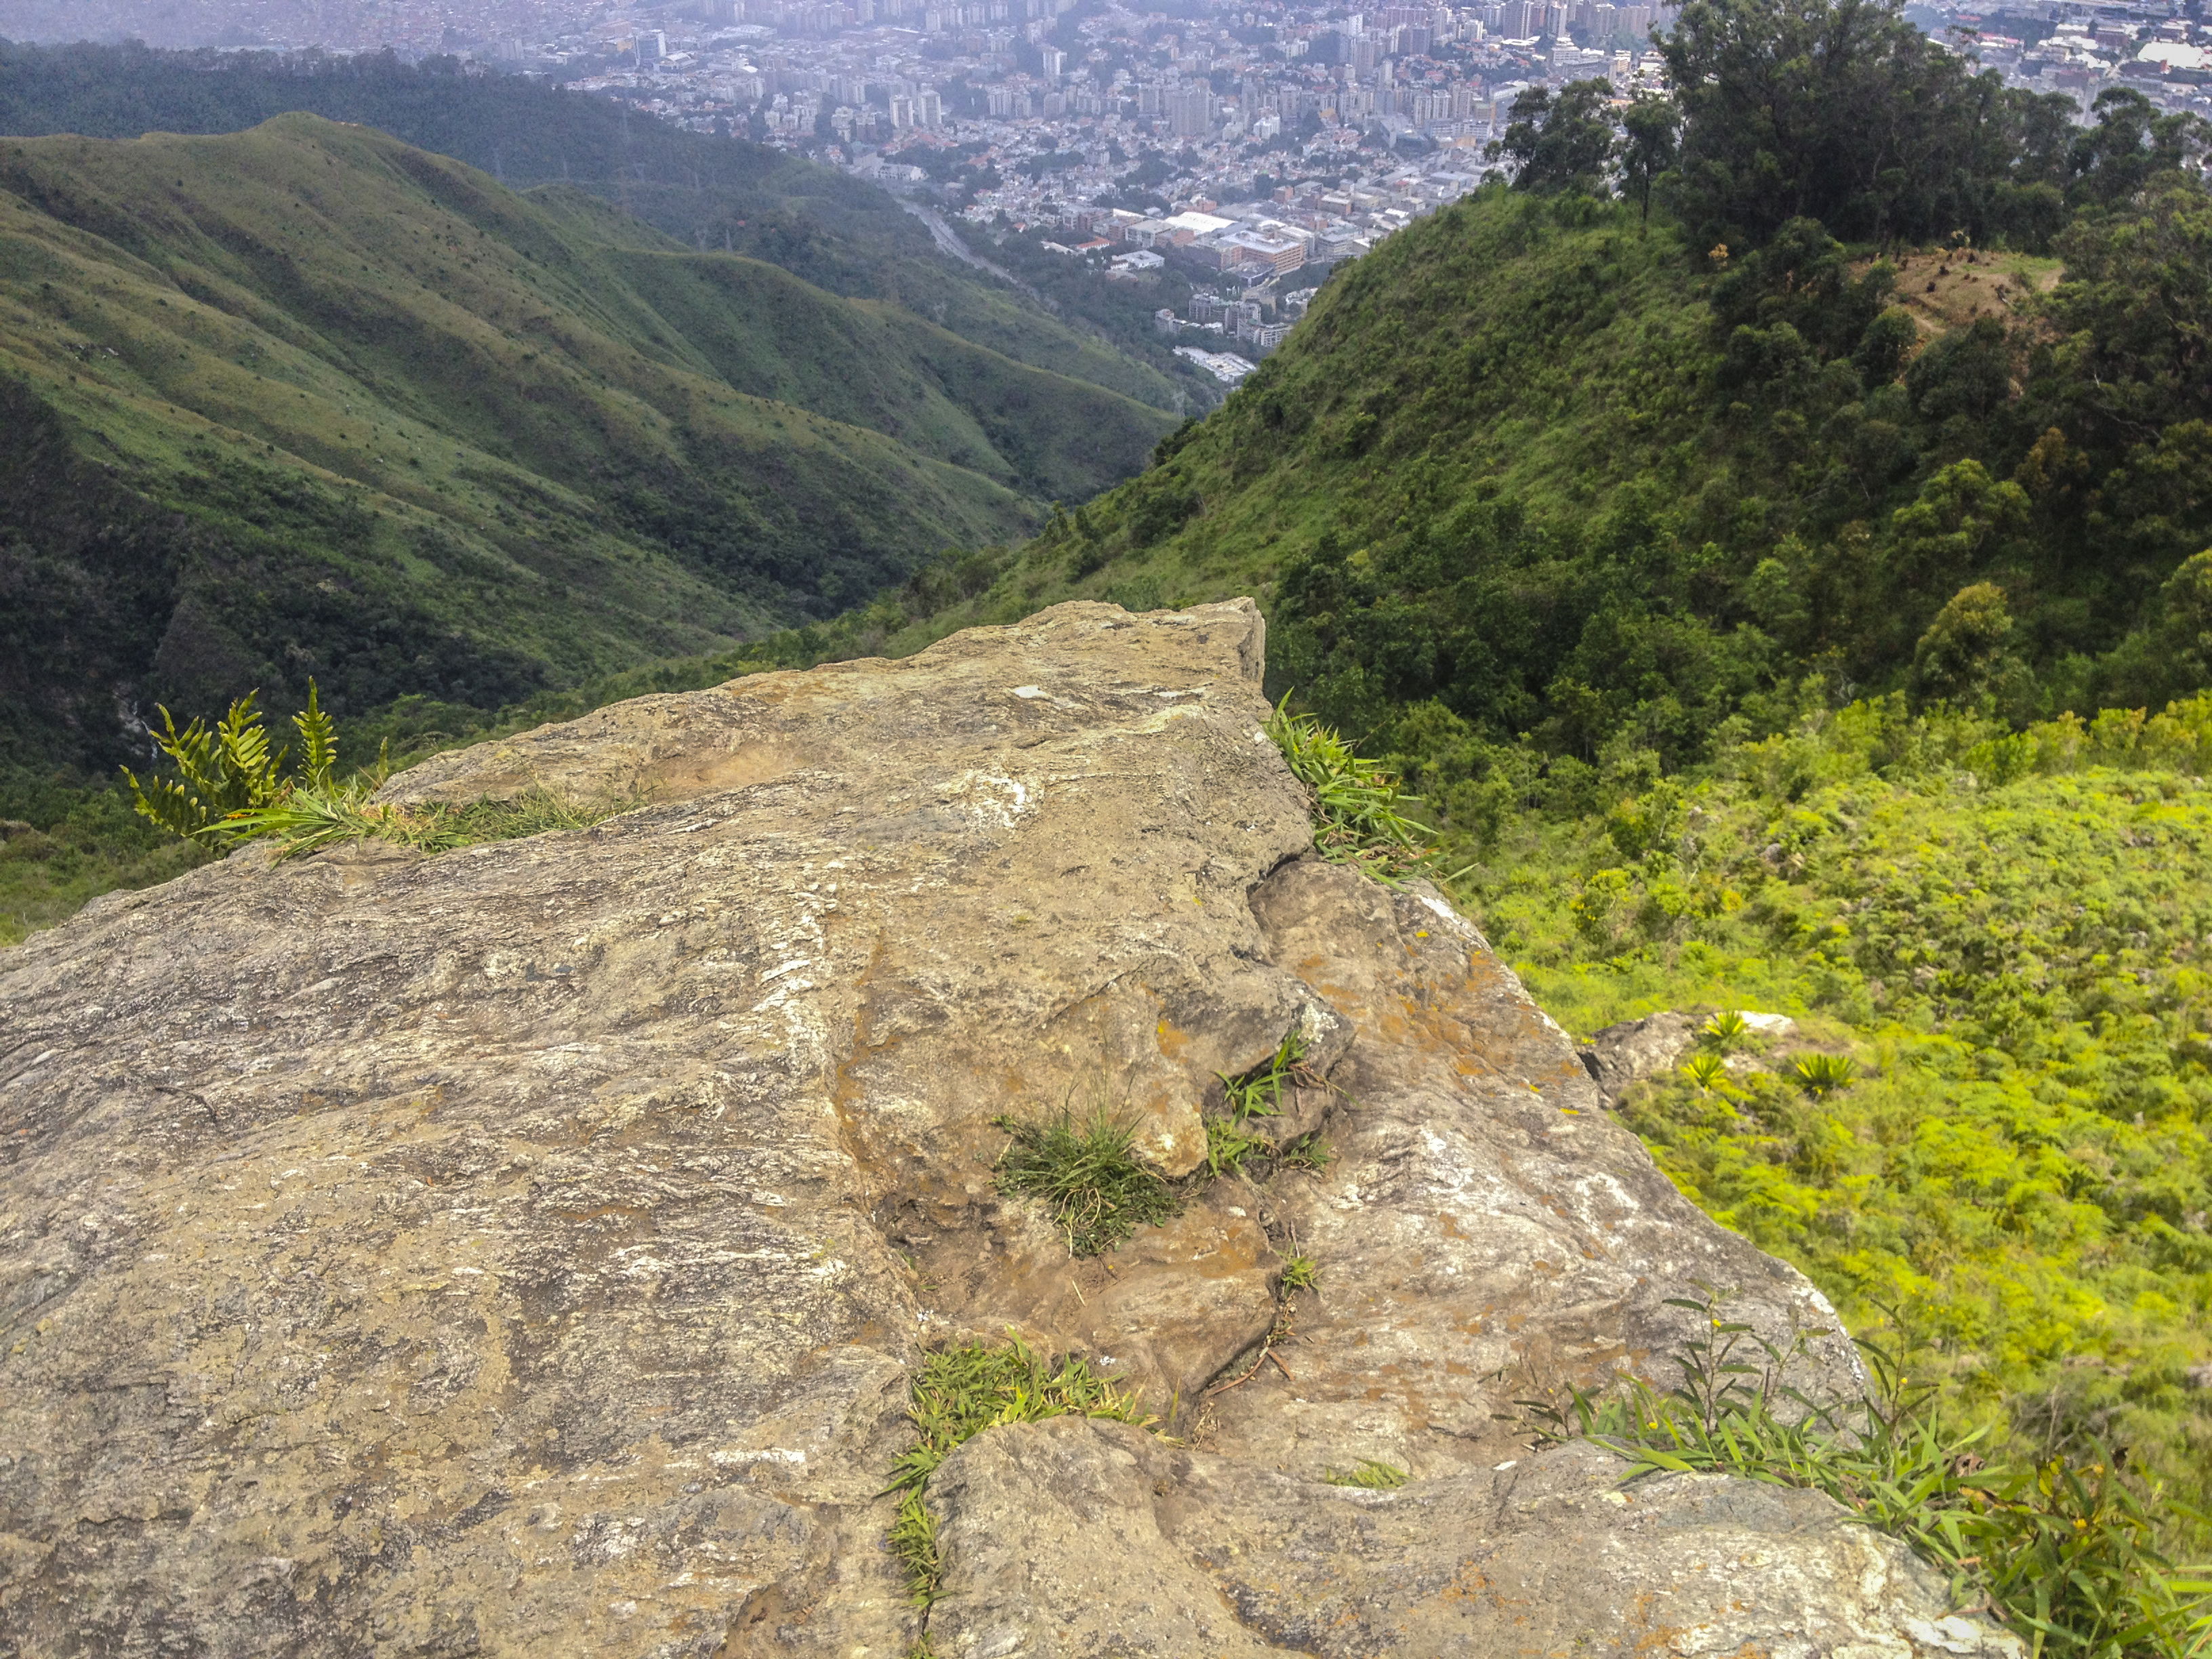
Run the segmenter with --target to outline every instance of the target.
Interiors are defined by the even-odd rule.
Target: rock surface
[[[1632,1364],[1662,1377],[1686,1316],[1666,1301],[1705,1282],[1774,1340],[1807,1332],[1801,1386],[1850,1389],[1855,1363],[1810,1285],[1697,1214],[1613,1122],[1566,1040],[1448,904],[1314,860],[1305,797],[1261,731],[1261,623],[1243,602],[1137,617],[1087,603],[954,637],[907,661],[850,663],[637,702],[436,760],[394,781],[393,799],[645,791],[654,804],[586,830],[435,855],[369,844],[282,863],[250,850],[149,892],[112,896],[0,958],[0,1650],[40,1656],[903,1656],[922,1628],[884,1542],[909,1371],[927,1346],[969,1333],[1108,1357],[1174,1417],[1187,1444],[1087,1420],[987,1430],[938,1474],[947,1589],[929,1622],[940,1656],[1605,1652],[1997,1653],[1901,1551],[1809,1495],[1686,1477],[1613,1491],[1619,1464],[1587,1445],[1532,1455],[1510,1402]],[[1337,1154],[1326,1172],[1192,1186],[1182,1214],[1102,1260],[1073,1262],[1053,1224],[994,1189],[995,1116],[1108,1109],[1170,1176],[1203,1158],[1201,1110],[1297,1029],[1310,1056],[1280,1127],[1320,1129]],[[1399,1492],[1356,1492],[1320,1478],[1366,1458],[1411,1472]],[[1320,1263],[1318,1291],[1279,1294],[1291,1250]]]
[[[1632,1084],[1673,1069],[1696,1045],[1698,1022],[1687,1013],[1669,1010],[1609,1026],[1594,1034],[1578,1052],[1607,1105],[1616,1104]]]

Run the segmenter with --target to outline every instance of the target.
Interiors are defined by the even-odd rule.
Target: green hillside
[[[1169,410],[1212,406],[1213,383],[1149,337],[1117,348],[994,278],[938,252],[923,226],[878,186],[762,144],[684,131],[595,96],[564,91],[520,76],[487,75],[445,58],[410,66],[391,57],[161,52],[132,46],[29,46],[0,42],[0,134],[134,138],[150,132],[205,135],[239,131],[295,110],[376,127],[416,147],[465,161],[516,189],[562,182],[600,197],[691,247],[750,253],[839,295],[891,304],[1000,354]]]
[[[1492,740],[1590,763],[1610,740],[1645,743],[1676,762],[1698,758],[1732,716],[1771,731],[1808,671],[1863,687],[1996,696],[2014,718],[2185,693],[2204,682],[2206,658],[2146,644],[2194,626],[2195,576],[2166,589],[2184,560],[2212,543],[2212,386],[2200,344],[2212,303],[2212,211],[2197,187],[2184,185],[2077,223],[2048,258],[1998,250],[1903,250],[1880,263],[1809,230],[1705,271],[1677,230],[1589,198],[1488,191],[1397,235],[1327,289],[1284,348],[1157,468],[1057,526],[984,596],[948,614],[888,616],[927,631],[1082,594],[1161,604],[1249,586],[1268,596],[1278,680],[1351,729],[1387,738],[1393,709],[1436,698]]]
[[[1170,417],[1111,392],[1024,366],[878,305],[835,297],[757,261],[682,249],[576,191],[520,198],[479,173],[368,131],[293,115],[228,138],[0,141],[0,390],[16,441],[0,471],[0,552],[11,597],[0,642],[0,703],[15,763],[113,757],[119,703],[210,708],[249,687],[296,696],[313,675],[333,705],[359,711],[416,693],[478,708],[852,605],[947,544],[1001,540],[1036,522],[1043,499],[1081,496],[1137,467]]]

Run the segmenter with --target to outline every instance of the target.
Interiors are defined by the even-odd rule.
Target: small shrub
[[[1707,1020],[1700,1029],[1698,1039],[1701,1044],[1721,1054],[1725,1054],[1741,1048],[1747,1041],[1751,1034],[1750,1025],[1739,1011],[1727,1011],[1716,1014]]]
[[[1072,1356],[1044,1358],[1015,1338],[1001,1348],[973,1342],[939,1351],[927,1357],[910,1385],[908,1413],[915,1443],[895,1462],[885,1494],[898,1494],[898,1508],[888,1540],[906,1570],[915,1604],[927,1607],[936,1598],[941,1568],[935,1516],[927,1503],[927,1480],[952,1452],[979,1432],[999,1424],[1039,1421],[1066,1415],[1101,1418],[1152,1428],[1159,1419],[1143,1410],[1139,1395],[1093,1370],[1086,1361]]]
[[[1699,1054],[1694,1055],[1679,1069],[1702,1091],[1710,1093],[1716,1090],[1727,1075],[1726,1063],[1719,1055],[1712,1054]]]
[[[1317,1289],[1319,1276],[1318,1264],[1312,1256],[1295,1253],[1285,1261],[1281,1278],[1282,1288],[1285,1293],[1299,1291],[1313,1291]]]
[[[1855,1079],[1858,1070],[1855,1062],[1846,1056],[1814,1053],[1800,1055],[1791,1063],[1788,1075],[1809,1096],[1816,1099],[1846,1087]]]
[[[1000,1190],[1042,1202],[1066,1235],[1073,1255],[1097,1255],[1127,1240],[1139,1225],[1157,1224],[1173,1215],[1176,1198],[1167,1182],[1134,1157],[1132,1131],[1101,1111],[1080,1125],[1068,1114],[1046,1124],[1000,1117],[993,1121],[1011,1137],[996,1164]]]
[[[1329,1468],[1325,1469],[1322,1478],[1326,1484],[1378,1491],[1395,1490],[1405,1486],[1411,1477],[1406,1470],[1378,1460],[1363,1459],[1349,1471]]]
[[[1397,779],[1372,761],[1358,757],[1334,729],[1322,726],[1316,716],[1289,714],[1287,693],[1264,728],[1297,776],[1314,791],[1316,845],[1325,860],[1354,865],[1393,886],[1428,869],[1436,832],[1405,814],[1419,799],[1404,793]]]
[[[337,746],[335,724],[319,707],[318,689],[311,679],[307,707],[293,719],[303,745],[301,769],[287,776],[288,749],[272,749],[254,691],[237,699],[212,729],[197,717],[180,731],[167,707],[157,707],[164,725],[154,740],[178,770],[174,779],[151,775],[143,781],[127,767],[121,769],[140,816],[181,837],[211,848],[265,832],[253,826],[256,816],[280,804],[296,789],[353,801],[363,799],[381,781],[381,769],[341,786],[334,778]]]

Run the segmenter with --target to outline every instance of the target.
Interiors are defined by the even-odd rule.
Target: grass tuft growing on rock
[[[1305,1044],[1302,1034],[1295,1030],[1288,1033],[1268,1060],[1241,1076],[1218,1074],[1224,1088],[1224,1102],[1233,1121],[1241,1126],[1249,1117],[1279,1115],[1283,1086],[1310,1080],[1302,1064]]]
[[[1095,1371],[1087,1361],[1073,1356],[1042,1357],[1016,1336],[1002,1347],[969,1342],[939,1351],[927,1357],[911,1383],[908,1413],[915,1443],[894,1462],[888,1493],[898,1494],[898,1510],[889,1535],[890,1547],[905,1568],[915,1602],[926,1608],[938,1595],[942,1565],[937,1538],[938,1519],[926,1500],[927,1482],[946,1457],[983,1430],[1003,1424],[1040,1421],[1068,1414],[1109,1419],[1150,1428],[1160,1420],[1144,1410],[1139,1394]]]
[[[1393,1491],[1403,1486],[1411,1479],[1407,1471],[1387,1462],[1371,1459],[1363,1459],[1350,1469],[1327,1468],[1322,1478],[1325,1484],[1375,1491]]]
[[[1290,714],[1287,693],[1264,727],[1296,775],[1313,791],[1316,846],[1326,860],[1351,864],[1391,886],[1427,872],[1436,834],[1407,813],[1420,799],[1405,793],[1398,778],[1374,761],[1359,757],[1337,732],[1311,715]]]
[[[1988,1430],[1948,1427],[1933,1405],[1933,1390],[1908,1389],[1884,1352],[1863,1342],[1879,1383],[1874,1399],[1819,1404],[1785,1381],[1802,1340],[1787,1349],[1723,1316],[1717,1296],[1674,1300],[1701,1315],[1705,1330],[1678,1350],[1684,1384],[1663,1393],[1635,1377],[1601,1398],[1573,1390],[1565,1409],[1528,1401],[1553,1440],[1586,1436],[1632,1460],[1624,1484],[1665,1474],[1714,1473],[1826,1492],[1865,1523],[1897,1537],[1949,1576],[1955,1602],[1990,1613],[2021,1637],[2035,1659],[2199,1659],[2212,1650],[2212,1568],[2179,1569],[2156,1547],[2153,1515],[2168,1501],[2155,1484],[2142,1485],[2106,1452],[2019,1466],[1984,1462],[1976,1449]]]
[[[1209,1118],[1204,1123],[1207,1143],[1205,1167],[1207,1176],[1216,1178],[1240,1174],[1249,1161],[1268,1153],[1271,1146],[1263,1138],[1246,1133],[1231,1122]]]
[[[1001,1116],[993,1121],[1011,1137],[996,1164],[998,1186],[1006,1194],[1036,1199],[1044,1205],[1067,1238],[1071,1254],[1079,1257],[1099,1255],[1126,1241],[1139,1225],[1158,1224],[1174,1214],[1176,1199],[1168,1182],[1134,1156],[1132,1130],[1102,1110],[1080,1123],[1069,1113],[1045,1123]]]

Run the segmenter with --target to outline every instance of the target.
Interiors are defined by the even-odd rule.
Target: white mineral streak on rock
[[[855,662],[634,702],[427,763],[388,786],[394,801],[639,789],[655,803],[594,828],[433,857],[378,843],[283,862],[248,851],[0,952],[0,1032],[20,1061],[0,1094],[0,1650],[30,1655],[896,1659],[921,1627],[883,1541],[908,1376],[923,1342],[970,1334],[1109,1355],[1189,1438],[1071,1419],[983,1432],[935,1477],[946,1573],[929,1634],[946,1656],[1619,1654],[1987,1656],[2010,1651],[1901,1552],[1813,1494],[1701,1478],[1614,1488],[1619,1462],[1588,1445],[1532,1454],[1507,1422],[1514,1398],[1635,1364],[1662,1380],[1684,1316],[1664,1303],[1702,1279],[1770,1338],[1826,1308],[1805,1282],[1696,1215],[1614,1123],[1557,1029],[1448,904],[1311,860],[1306,798],[1261,732],[1262,625],[1248,602],[1137,617],[1094,604],[955,636],[904,662]],[[1057,1229],[992,1189],[999,1115],[1108,1110],[1174,1176],[1204,1156],[1200,1108],[1297,1030],[1321,1086],[1288,1090],[1273,1133],[1322,1133],[1337,1156],[1326,1173],[1216,1183],[1103,1262],[1071,1263]],[[1290,1304],[1298,1339],[1231,1389],[1277,1315],[1274,1284],[1292,1237],[1322,1278]],[[1795,1381],[1815,1391],[1853,1386],[1849,1346],[1825,1338]],[[1352,1492],[1318,1478],[1370,1457],[1413,1472],[1398,1492]]]

